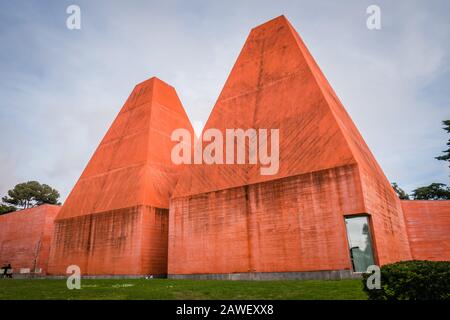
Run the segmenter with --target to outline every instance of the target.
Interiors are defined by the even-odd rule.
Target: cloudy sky
[[[450,34],[450,1],[384,1],[378,0],[316,1],[192,1],[22,1],[0,0],[0,196],[20,181],[37,180],[57,188],[65,199],[104,134],[135,84],[155,75],[174,86],[191,120],[198,129],[206,120],[233,64],[251,28],[282,14],[286,15],[300,34],[353,119],[390,181],[397,181],[406,191],[433,182],[450,183],[447,164],[433,159],[443,151],[448,137],[441,128],[441,121],[450,118]],[[381,7],[382,30],[368,30],[366,26],[366,7],[375,3]],[[76,3],[81,9],[81,30],[66,29],[66,7]]]

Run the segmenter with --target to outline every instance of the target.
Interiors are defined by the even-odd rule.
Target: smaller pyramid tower
[[[50,256],[49,274],[65,274],[68,265],[78,265],[83,275],[137,275],[146,274],[163,275],[167,273],[167,243],[169,198],[176,183],[181,166],[174,165],[170,158],[172,148],[175,144],[170,137],[174,129],[183,128],[193,133],[192,127],[174,88],[154,77],[137,85],[129,97],[101,142],[64,204],[55,221],[55,228]]]

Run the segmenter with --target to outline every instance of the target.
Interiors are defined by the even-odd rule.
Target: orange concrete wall
[[[10,213],[4,215],[0,215],[0,266],[10,263],[15,273],[20,271],[21,268],[29,268],[32,273],[37,268],[41,268],[43,273],[46,273],[49,255],[51,238],[54,226],[53,222],[61,206],[49,205],[42,205],[40,206],[31,208]]]
[[[363,207],[356,166],[345,166],[289,178],[186,197],[172,199],[170,209],[168,274],[224,273],[249,272],[278,272],[332,270],[342,270],[351,268],[344,222],[344,214],[362,213]]]
[[[55,221],[54,242],[52,249],[49,269],[52,274],[63,274],[69,265],[75,264],[79,266],[83,275],[93,275],[97,274],[112,275],[132,275],[147,274],[162,275],[167,273],[167,249],[168,209],[157,209],[147,206],[138,206],[129,208],[116,210]]]
[[[295,202],[292,208],[306,217],[312,213],[317,221],[324,221],[321,226],[328,231],[334,245],[338,233],[342,239],[345,230],[335,231],[329,230],[338,226],[330,217],[341,221],[344,215],[367,213],[371,218],[376,260],[379,264],[412,259],[400,201],[355,125],[298,34],[285,17],[281,16],[252,29],[204,128],[217,128],[223,132],[228,128],[278,128],[280,135],[280,170],[275,176],[262,176],[257,165],[192,165],[183,171],[173,194],[170,229],[169,250],[174,249],[176,255],[169,252],[169,273],[185,272],[188,267],[172,268],[175,257],[184,253],[178,247],[186,249],[189,263],[195,266],[191,271],[205,270],[211,250],[223,252],[227,259],[212,258],[213,270],[244,271],[245,263],[238,257],[257,256],[259,260],[248,264],[252,270],[255,265],[258,271],[305,271],[343,268],[341,259],[348,256],[335,249],[336,257],[330,257],[315,233],[302,228],[302,222],[295,226],[309,247],[304,248],[304,242],[275,238],[272,244],[276,249],[266,251],[262,236],[252,241],[252,247],[246,251],[244,247],[229,246],[227,250],[219,249],[227,243],[227,236],[246,234],[251,240],[255,236],[252,228],[263,229],[275,218],[279,226],[291,220],[283,214]],[[341,181],[322,183],[309,182],[305,184],[294,198],[283,192],[275,197],[270,191],[255,200],[242,201],[242,190],[248,190],[249,200],[256,185],[270,186],[279,181],[290,181],[291,177],[297,178],[347,167],[353,168],[353,175],[347,184],[349,190],[360,190],[352,193],[338,192],[328,186]],[[245,214],[251,217],[248,231],[242,229],[242,221],[229,218],[226,225],[219,223],[216,229],[212,228],[218,209],[221,215]],[[312,201],[307,197],[311,193],[325,194],[324,190],[330,190],[330,201],[325,197]],[[324,259],[317,258],[311,266],[304,262],[305,257],[312,257],[315,249]],[[238,192],[239,198],[230,197],[229,203],[217,197],[222,194]],[[280,249],[287,245],[294,259],[287,259],[289,255]],[[277,234],[282,231],[268,228],[269,233]],[[197,224],[203,227],[199,232],[199,227],[185,228]],[[184,236],[179,237],[178,232],[189,232]],[[272,200],[276,205],[262,204]],[[240,243],[245,240],[243,236],[236,241]],[[191,242],[188,236],[193,236],[196,240]],[[229,231],[224,233],[220,231],[222,227]],[[190,261],[194,255],[198,261]],[[263,208],[254,211],[254,206]],[[301,221],[308,225],[311,221]],[[204,227],[205,221],[211,222]]]
[[[341,102],[300,37],[289,23],[302,54],[308,65],[320,90],[318,94],[324,98],[335,119],[358,166],[361,179],[365,209],[363,211],[371,215],[373,234],[373,239],[376,251],[377,261],[380,265],[402,260],[410,260],[411,256],[403,214],[399,199],[393,190],[383,171]],[[311,148],[321,155],[323,150]]]
[[[207,122],[204,130],[211,128],[220,130],[225,138],[227,129],[238,128],[245,130],[252,128],[279,129],[279,171],[273,175],[262,175],[260,170],[263,166],[258,163],[253,165],[192,165],[182,173],[173,194],[177,196],[185,196],[246,185],[293,176],[357,163],[339,126],[340,119],[336,119],[319,86],[315,80],[315,76],[304,56],[285,17],[279,17],[253,29],[247,39],[235,63]],[[226,154],[225,146],[222,154]]]
[[[68,266],[73,264],[79,266],[83,275],[115,275],[126,274],[137,275],[151,274],[158,275],[167,273],[167,246],[169,198],[178,179],[178,175],[182,167],[171,162],[171,148],[178,143],[170,140],[173,129],[184,128],[193,133],[192,127],[174,88],[155,77],[137,85],[132,92],[100,144],[68,197],[55,221],[56,225],[50,259],[49,274],[65,274]]]
[[[168,248],[169,209],[152,208],[146,207],[147,213],[143,213],[142,224],[141,262],[142,266],[141,274],[158,274],[163,275],[167,274]]]
[[[377,264],[382,265],[405,260],[411,260],[411,254],[403,212],[400,201],[398,197],[390,185],[384,177],[373,173],[374,170],[364,166],[360,166],[360,171],[366,211],[371,214],[372,230],[372,236],[377,258]]]
[[[411,201],[401,201],[404,213],[411,249],[413,259],[423,260],[450,261],[450,201]]]

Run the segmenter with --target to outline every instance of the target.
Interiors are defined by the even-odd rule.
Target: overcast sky
[[[448,165],[433,158],[440,154],[449,138],[441,128],[441,121],[450,118],[450,18],[450,1],[368,1],[358,0],[336,1],[205,1],[0,1],[0,196],[20,181],[37,180],[57,188],[65,199],[112,121],[135,85],[149,77],[156,76],[174,86],[194,126],[200,128],[207,118],[251,28],[284,13],[298,31],[359,129],[390,181],[396,181],[407,191],[432,182],[450,183]],[[372,3],[381,7],[382,30],[368,30],[366,26],[366,9]],[[81,30],[66,29],[66,8],[73,3],[81,7]]]

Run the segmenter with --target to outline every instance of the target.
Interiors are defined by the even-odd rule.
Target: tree
[[[402,189],[398,186],[396,182],[394,182],[391,184],[394,190],[397,194],[400,199],[404,200],[408,200],[410,199],[408,194]]]
[[[8,196],[3,197],[2,200],[5,204],[13,205],[16,208],[23,209],[39,205],[46,203],[51,204],[58,204],[58,200],[60,196],[58,191],[45,184],[41,184],[36,181],[29,181],[27,182],[18,184],[12,189],[8,191]]]
[[[450,188],[445,185],[446,184],[440,183],[431,183],[430,185],[422,187],[420,187],[414,190],[413,191],[412,195],[413,199],[418,200],[450,200]]]
[[[0,215],[8,213],[15,211],[16,211],[16,207],[12,206],[4,205],[5,204],[0,204]]]
[[[444,154],[435,158],[438,160],[450,162],[450,138],[448,142],[447,141],[447,146],[449,147],[447,150],[443,151]],[[444,126],[444,130],[450,133],[450,120],[445,120],[442,122]],[[449,166],[450,168],[450,165]]]

